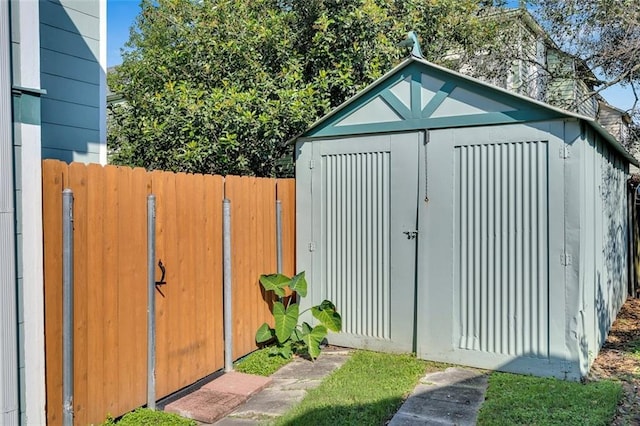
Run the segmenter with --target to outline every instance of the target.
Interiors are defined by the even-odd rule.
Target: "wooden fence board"
[[[177,173],[176,178],[177,219],[177,236],[176,240],[178,260],[177,264],[179,277],[172,285],[177,285],[177,290],[171,294],[175,302],[174,306],[177,312],[172,324],[174,336],[174,346],[170,352],[175,368],[173,378],[181,387],[190,384],[187,380],[187,369],[191,367],[181,361],[191,362],[191,354],[189,346],[191,342],[192,335],[189,322],[191,309],[189,293],[189,285],[193,280],[193,259],[190,251],[191,243],[191,236],[188,231],[192,226],[190,222],[190,207],[187,202],[192,196],[192,187],[185,185],[187,175],[183,173]]]
[[[62,289],[61,283],[62,271],[62,191],[66,185],[67,166],[63,163],[47,159],[43,164],[43,203],[46,208],[43,217],[44,280],[45,284],[44,298],[45,302],[45,350],[47,405],[47,423],[51,425],[62,423],[62,299],[61,295]]]
[[[73,401],[74,415],[74,424],[87,424],[87,417],[86,408],[88,403],[87,398],[87,292],[88,279],[87,256],[87,191],[87,167],[81,163],[72,163],[69,167],[69,187],[73,189],[74,195],[73,213],[74,247],[74,283],[73,287],[74,299],[74,311],[73,315],[74,329],[74,397]]]
[[[100,418],[107,411],[106,400],[109,395],[104,394],[104,385],[106,377],[111,372],[104,369],[104,361],[103,352],[107,349],[104,345],[104,333],[103,322],[105,318],[104,311],[104,292],[109,284],[99,272],[104,270],[104,231],[103,227],[105,206],[104,201],[104,194],[105,178],[102,167],[96,164],[90,164],[87,169],[87,186],[92,189],[87,195],[87,228],[92,231],[87,233],[87,269],[92,276],[88,281],[87,306],[92,308],[87,317],[87,375],[89,379],[87,383],[87,394],[91,399],[91,403],[87,406],[86,414],[88,419]]]
[[[69,186],[74,192],[75,293],[74,298],[75,424],[100,423],[107,414],[118,416],[146,403],[146,308],[147,304],[146,217],[146,197],[150,192],[156,194],[156,255],[166,266],[165,284],[156,294],[156,359],[157,397],[161,398],[223,367],[224,358],[222,294],[222,200],[225,195],[232,200],[232,230],[234,359],[255,350],[255,331],[263,321],[272,322],[269,305],[258,284],[259,274],[276,272],[275,219],[276,180],[248,177],[226,177],[180,174],[107,166],[75,164],[68,166],[62,162],[46,160],[43,164],[43,209],[45,284],[45,345],[48,425],[62,424],[62,188]],[[283,203],[284,261],[285,273],[292,274],[291,228],[293,213],[292,181],[282,180],[278,182]],[[157,268],[156,281],[162,275]]]
[[[104,251],[102,276],[105,284],[103,288],[103,313],[104,317],[102,326],[103,344],[105,349],[102,354],[104,368],[106,373],[104,377],[103,390],[105,397],[105,412],[116,416],[121,414],[121,399],[115,396],[119,394],[120,371],[119,367],[120,352],[118,348],[118,326],[119,320],[118,311],[119,271],[119,248],[121,243],[126,243],[118,238],[119,221],[121,208],[119,202],[119,169],[114,167],[106,167],[104,171],[104,186],[103,190],[104,206],[102,230],[105,236],[103,249]]]

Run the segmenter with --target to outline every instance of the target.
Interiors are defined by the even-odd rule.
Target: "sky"
[[[129,30],[140,10],[139,5],[139,0],[107,0],[107,61],[109,67],[120,64],[122,60],[120,55],[121,49],[129,38]],[[630,89],[616,85],[600,93],[610,104],[623,110],[627,110],[631,108],[633,104],[634,98]]]

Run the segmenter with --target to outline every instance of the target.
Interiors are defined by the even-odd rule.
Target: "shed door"
[[[418,165],[418,148],[423,136],[419,133],[380,135],[314,142],[312,175],[313,203],[313,236],[316,247],[313,256],[313,285],[322,285],[320,294],[314,292],[314,302],[318,303],[323,299],[333,300],[343,317],[343,333],[331,336],[331,342],[355,347],[397,351],[410,351],[414,349],[414,311],[416,273]]]
[[[553,303],[564,304],[563,275],[555,275],[555,280],[550,280],[549,262],[560,266],[559,251],[550,251],[550,240],[559,248],[563,247],[564,231],[548,215],[563,208],[563,191],[550,191],[550,182],[555,187],[562,184],[563,167],[557,153],[562,144],[551,135],[548,123],[475,128],[434,130],[430,132],[427,167],[429,202],[422,213],[424,228],[430,238],[420,258],[428,272],[428,285],[420,290],[419,354],[428,359],[444,360],[487,368],[521,372],[544,371],[549,368],[550,314]],[[550,299],[550,282],[556,296]],[[551,152],[555,153],[557,161],[551,161]],[[554,330],[563,337],[564,330]]]

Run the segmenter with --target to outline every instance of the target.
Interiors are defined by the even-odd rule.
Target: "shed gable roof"
[[[318,137],[374,133],[384,131],[397,131],[491,124],[499,124],[558,118],[566,115],[563,111],[548,107],[544,104],[536,103],[503,90],[440,67],[425,61],[412,57],[402,63],[354,97],[314,124],[303,136]]]
[[[308,138],[342,136],[374,133],[517,123],[567,118],[583,120],[594,128],[617,151],[629,162],[638,165],[637,161],[625,150],[619,142],[592,118],[573,113],[478,80],[415,57],[411,56],[356,95],[317,121],[299,137]]]

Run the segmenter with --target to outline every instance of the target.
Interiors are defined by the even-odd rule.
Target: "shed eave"
[[[593,127],[596,132],[601,136],[620,154],[631,164],[637,167],[640,167],[640,162],[629,153],[620,143],[616,138],[612,135],[601,125],[594,119],[590,118],[586,118],[585,121]]]

